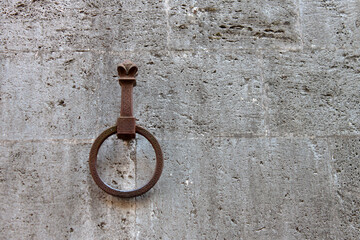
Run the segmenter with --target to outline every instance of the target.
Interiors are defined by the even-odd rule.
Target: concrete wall
[[[0,81],[0,129],[1,239],[288,239],[358,239],[360,232],[360,106],[360,2],[356,0],[274,0],[171,1],[119,0],[2,0],[0,6]],[[114,125],[119,114],[120,88],[117,79],[116,65],[128,58],[138,65],[139,73],[134,91],[135,113],[140,125],[152,132],[161,144],[165,159],[164,172],[158,184],[147,195],[126,200],[110,196],[99,189],[92,180],[88,167],[88,155],[92,142],[105,129]],[[140,137],[135,141],[122,143],[114,138],[107,140],[99,155],[99,167],[102,177],[116,188],[129,189],[140,186],[148,180],[154,168],[154,154],[146,141]]]

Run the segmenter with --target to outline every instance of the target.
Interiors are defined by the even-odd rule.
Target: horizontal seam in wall
[[[224,135],[217,135],[219,136],[214,135],[214,136],[193,137],[187,138],[175,139],[164,139],[157,136],[158,140],[162,142],[167,141],[178,141],[195,140],[218,139],[220,138],[225,139],[233,138],[238,139],[330,139],[334,139],[338,138],[345,139],[353,139],[360,138],[360,135],[335,135],[313,136],[246,136]],[[22,142],[42,142],[47,143],[45,142],[54,143],[63,142],[69,144],[89,144],[93,143],[96,139],[7,139],[3,140],[0,140],[0,143],[7,144]]]
[[[339,50],[358,51],[358,48],[352,48],[340,47],[336,48],[316,47],[313,48],[309,47],[303,47],[297,46],[291,47],[284,48],[251,48],[212,48],[190,49],[169,49],[169,51],[165,51],[162,49],[147,50],[143,49],[135,50],[113,51],[109,51],[89,49],[62,50],[20,50],[10,49],[5,51],[0,49],[0,54],[17,53],[59,53],[57,52],[64,53],[87,53],[108,54],[117,55],[121,54],[130,53],[146,52],[150,53],[155,52],[205,52],[212,51],[210,52],[222,51],[220,52],[229,51],[241,52],[248,51],[252,51],[265,50],[266,52],[270,51],[291,52],[299,52],[319,50],[320,51],[328,50],[330,51]]]

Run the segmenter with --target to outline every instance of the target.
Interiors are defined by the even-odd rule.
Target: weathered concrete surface
[[[360,51],[360,2],[356,0],[302,1],[234,1],[111,1],[107,0],[47,1],[1,1],[0,8],[0,122],[0,204],[0,239],[270,239],[357,239],[360,234]],[[108,127],[114,125],[120,109],[120,87],[117,82],[116,64],[130,58],[139,66],[139,74],[134,92],[135,115],[141,125],[153,132],[163,148],[165,163],[163,175],[153,190],[141,197],[125,200],[107,195],[94,184],[88,169],[88,154],[95,137]],[[113,138],[106,141],[99,155],[99,170],[102,178],[115,187],[129,189],[142,185],[150,178],[154,167],[154,154],[149,143],[141,136],[134,141],[125,144]]]

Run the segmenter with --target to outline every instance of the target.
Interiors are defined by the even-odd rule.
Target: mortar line
[[[258,55],[259,69],[260,77],[262,85],[262,106],[264,110],[264,115],[265,133],[265,137],[271,135],[270,128],[270,124],[269,120],[270,116],[269,111],[269,106],[268,93],[267,84],[265,83],[264,70],[263,51],[261,50],[260,49],[257,55]]]
[[[167,35],[166,48],[168,52],[171,51],[170,48],[170,35],[171,29],[169,17],[170,6],[169,5],[169,0],[165,0],[164,3],[164,8],[166,19],[166,29]]]
[[[267,138],[272,139],[287,139],[291,138],[296,139],[331,139],[340,138],[345,139],[360,138],[360,134],[350,135],[294,135],[290,134],[290,135],[249,135],[211,135],[198,137],[178,138],[161,138],[161,142],[172,141],[180,141],[208,139],[218,138],[227,139],[231,138],[234,139],[263,139]],[[91,144],[95,141],[95,137],[94,139],[6,139],[0,140],[0,144],[24,143],[27,142],[57,143],[62,142],[69,144]]]
[[[75,138],[71,139],[63,138],[65,139],[57,138],[59,139],[54,138],[50,139],[52,138],[46,139],[48,138],[42,138],[44,139],[38,138],[40,139],[2,139],[1,138],[0,143],[8,143],[27,142],[41,142],[54,143],[63,142],[71,144],[82,144],[80,143],[87,144],[92,144],[95,140],[95,138],[89,139],[77,139]]]
[[[304,47],[298,46],[289,47],[285,48],[278,47],[270,48],[272,47],[246,48],[227,48],[225,47],[220,49],[216,48],[202,48],[196,49],[198,48],[186,49],[167,49],[168,52],[210,52],[219,52],[230,51],[241,52],[250,51],[254,52],[259,50],[288,52],[311,51],[315,50],[318,51],[322,51],[327,50],[331,51],[342,50],[353,51],[357,51],[360,49],[353,47],[355,48],[343,47],[330,47],[308,46]],[[128,50],[118,51],[113,51],[90,49],[85,49],[63,50],[24,50],[8,49],[5,51],[0,49],[0,54],[19,53],[34,53],[34,54],[39,52],[44,53],[91,53],[111,55],[117,56],[120,55],[132,53],[152,53],[164,51],[163,49],[155,49],[151,50],[141,49]]]
[[[336,171],[333,171],[332,163],[333,155],[332,157],[331,145],[328,138],[325,141],[326,146],[326,150],[328,161],[326,161],[328,174],[329,178],[329,185],[331,197],[334,199],[336,199],[336,184],[335,180],[337,176],[336,173]],[[337,215],[336,214],[333,210],[330,211],[330,215],[332,218],[333,221],[333,217]],[[332,209],[335,209],[335,208],[332,207]]]
[[[302,4],[302,0],[298,0],[298,17],[297,24],[299,28],[300,42],[302,51],[304,50],[304,46],[303,31],[303,17],[302,19],[303,15]]]

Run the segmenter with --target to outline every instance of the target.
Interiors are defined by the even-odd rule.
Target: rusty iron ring
[[[149,182],[142,187],[134,190],[125,191],[116,189],[103,182],[99,176],[96,169],[97,157],[98,152],[103,142],[109,137],[117,133],[117,126],[113,126],[102,133],[97,137],[91,148],[89,159],[90,172],[95,182],[101,189],[109,194],[123,198],[127,198],[139,196],[147,192],[156,184],[160,177],[162,172],[163,166],[163,155],[159,144],[155,137],[152,134],[142,127],[136,126],[136,133],[137,133],[145,137],[151,144],[155,152],[156,158],[156,162],[155,171],[152,177]]]

